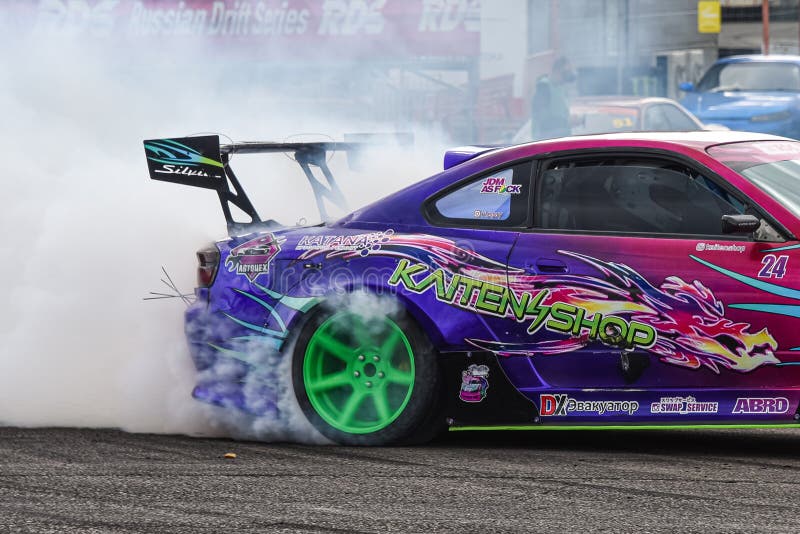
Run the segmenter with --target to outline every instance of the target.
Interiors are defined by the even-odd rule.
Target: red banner
[[[399,59],[423,56],[456,58],[473,57],[479,53],[480,0],[180,0],[41,0],[26,6],[35,10],[35,16],[20,18],[35,21],[34,31],[41,35],[68,35],[125,43],[175,41],[191,42],[193,38],[207,40],[219,46],[236,45],[237,50],[250,49],[262,59],[294,57],[352,59]]]

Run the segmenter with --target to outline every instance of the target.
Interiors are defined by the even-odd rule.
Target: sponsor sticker
[[[295,248],[296,250],[309,251],[325,251],[330,252],[353,251],[361,251],[361,255],[366,255],[372,250],[378,250],[381,244],[389,241],[394,232],[391,228],[384,231],[350,235],[310,235],[302,236]]]
[[[462,371],[462,381],[459,394],[459,398],[464,402],[473,403],[477,403],[482,401],[486,397],[489,386],[488,380],[489,374],[489,366],[483,365],[471,364],[466,370]]]
[[[475,210],[473,214],[475,218],[488,219],[496,219],[498,220],[504,218],[504,212],[493,211],[479,210]]]
[[[786,414],[789,410],[790,404],[787,398],[779,397],[770,397],[766,398],[752,397],[737,398],[736,402],[732,411],[733,414]]]
[[[271,233],[248,241],[232,249],[229,255],[225,261],[225,265],[229,271],[241,275],[245,275],[252,283],[259,275],[268,273],[270,264],[272,260],[281,250],[280,245],[286,238],[277,238]]]
[[[506,177],[490,177],[482,181],[480,193],[483,194],[510,194],[517,195],[521,193],[521,184],[506,184]]]
[[[604,400],[581,400],[575,399],[566,394],[540,394],[540,416],[567,416],[575,413],[584,414],[588,413],[602,415],[609,413],[617,413],[631,415],[635,414],[641,405],[636,401]]]
[[[715,243],[698,242],[696,245],[696,251],[700,252],[707,251],[715,251],[732,252],[743,253],[746,247],[743,245],[726,245]]]
[[[168,181],[176,180],[165,176],[160,177],[157,175],[179,175],[198,178],[223,178],[224,166],[220,160],[219,151],[219,141],[217,136],[200,136],[195,137],[172,139],[154,139],[145,141],[144,146],[148,162],[148,167],[153,178]]]
[[[658,339],[654,327],[638,321],[595,311],[563,302],[555,302],[550,305],[544,304],[550,293],[549,289],[534,291],[518,291],[505,285],[501,285],[459,274],[451,275],[441,268],[431,271],[427,265],[402,258],[388,282],[391,286],[404,288],[418,294],[429,292],[439,301],[466,310],[502,318],[512,317],[518,322],[529,321],[527,332],[532,335],[543,329],[552,332],[599,342],[614,346],[635,347],[645,349],[654,345]]]
[[[680,415],[695,414],[717,414],[719,407],[718,402],[698,402],[695,397],[691,396],[682,397],[677,396],[673,397],[662,397],[659,402],[652,403],[649,411],[653,414],[676,414]]]

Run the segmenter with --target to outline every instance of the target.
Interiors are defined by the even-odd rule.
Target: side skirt
[[[792,423],[762,424],[758,423],[726,424],[718,423],[682,425],[680,424],[666,425],[632,424],[608,425],[570,425],[564,424],[514,425],[458,426],[450,426],[448,431],[598,431],[621,430],[676,430],[699,429],[762,429],[791,428],[800,429],[800,424]]]
[[[447,422],[451,430],[602,430],[637,429],[642,430],[704,428],[777,428],[800,427],[800,388],[761,388],[739,389],[724,388],[680,389],[652,389],[630,388],[589,389],[561,388],[545,385],[517,390],[508,379],[495,354],[490,352],[442,353],[440,363],[444,375]]]

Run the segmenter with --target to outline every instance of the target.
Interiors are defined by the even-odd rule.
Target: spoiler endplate
[[[262,220],[230,165],[231,154],[281,153],[293,153],[295,161],[299,164],[312,188],[320,215],[324,221],[329,218],[324,200],[346,211],[347,203],[327,163],[329,152],[346,151],[349,159],[370,142],[243,142],[220,145],[218,135],[179,138],[144,140],[150,179],[215,190],[218,196],[230,235],[279,226],[275,220]],[[231,204],[238,208],[252,220],[248,222],[235,221],[231,209]],[[314,173],[313,166],[320,170],[322,177]]]

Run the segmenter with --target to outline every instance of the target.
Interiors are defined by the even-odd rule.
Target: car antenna
[[[172,298],[180,298],[188,308],[194,301],[194,293],[182,293],[166,270],[164,266],[161,267],[164,277],[160,281],[172,292],[168,293],[163,293],[154,291],[150,291],[148,297],[143,297],[143,300],[158,300]]]

